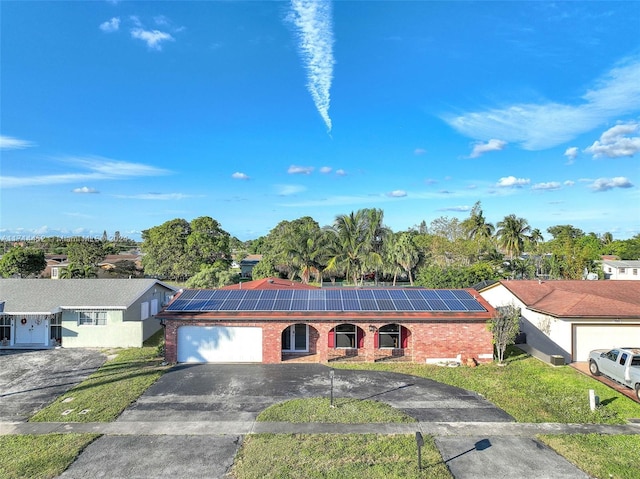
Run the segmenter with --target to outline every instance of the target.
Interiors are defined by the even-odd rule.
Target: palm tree
[[[332,242],[333,246],[333,250],[326,269],[329,271],[334,271],[343,270],[347,276],[353,280],[355,286],[358,284],[358,278],[363,276],[364,265],[371,262],[367,259],[370,249],[370,242],[367,242],[367,221],[364,210],[360,210],[346,215],[339,215],[335,218],[334,225],[329,229],[335,236],[335,241]]]
[[[366,240],[370,248],[365,266],[369,270],[373,270],[375,277],[375,283],[378,284],[378,274],[383,265],[383,247],[386,240],[392,233],[390,229],[383,225],[383,220],[384,212],[380,209],[366,209],[362,210],[364,216],[366,221]]]
[[[495,230],[495,228],[492,223],[487,222],[483,214],[480,201],[477,201],[473,207],[469,218],[468,218],[462,222],[462,226],[470,239],[487,239],[491,238]]]
[[[411,286],[413,286],[413,280],[412,271],[419,261],[419,256],[418,251],[409,234],[403,232],[397,239],[394,250],[395,254],[395,259],[396,261],[408,275]]]
[[[530,227],[526,219],[517,217],[513,214],[507,216],[501,221],[497,223],[498,229],[496,233],[500,245],[507,253],[510,259],[520,255],[523,250],[525,242],[529,237]]]
[[[321,266],[319,261],[323,251],[322,240],[322,233],[316,222],[311,223],[305,223],[285,237],[285,251],[288,262],[287,266],[291,270],[293,274],[298,275],[303,283],[308,284],[312,275],[320,282],[321,280]]]

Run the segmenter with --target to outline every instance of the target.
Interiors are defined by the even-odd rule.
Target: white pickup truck
[[[592,375],[596,376],[603,374],[617,382],[635,390],[636,397],[640,400],[640,348],[618,348],[609,350],[595,350],[590,352],[589,357],[589,369]]]

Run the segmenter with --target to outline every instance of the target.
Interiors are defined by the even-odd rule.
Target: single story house
[[[565,362],[586,361],[590,350],[640,346],[640,281],[591,281],[569,280],[544,281],[526,280],[504,280],[479,287],[478,292],[495,308],[512,304],[521,309],[521,329],[526,335],[526,344],[548,355],[564,356]]]
[[[604,259],[602,262],[602,269],[607,280],[640,280],[640,260],[618,260]]]
[[[0,348],[24,349],[60,346],[68,348],[77,347],[138,347],[161,327],[156,315],[175,293],[176,289],[155,279],[73,279],[54,281],[39,279],[0,279],[0,301],[4,301],[4,308],[0,315]]]
[[[242,289],[198,290],[184,290],[158,315],[165,327],[165,360],[170,363],[237,362],[276,363],[292,360],[324,363],[333,360],[349,359],[368,362],[395,359],[417,362],[469,361],[486,362],[493,359],[492,335],[486,327],[495,310],[473,290],[386,289],[341,289],[317,288],[306,285],[302,288],[287,287],[252,289],[243,285]]]
[[[248,255],[240,261],[239,265],[241,272],[241,278],[252,278],[252,271],[255,266],[263,259],[263,255],[259,254],[252,254]]]

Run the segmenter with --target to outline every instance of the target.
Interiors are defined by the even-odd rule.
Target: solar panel
[[[261,300],[270,299],[275,299],[277,294],[277,290],[263,290],[261,296],[260,294],[260,298]]]
[[[458,299],[472,299],[472,298],[471,294],[467,291],[463,290],[452,290],[453,295]]]
[[[389,290],[388,292],[391,298],[395,300],[406,300],[407,298],[406,294],[405,293],[402,289],[395,289],[393,290]]]
[[[447,290],[438,290],[437,292],[441,300],[442,299],[455,299],[455,297],[451,291]]]
[[[257,301],[260,297],[262,292],[259,290],[246,290],[243,299],[246,300],[255,300]]]
[[[466,290],[426,290],[416,289],[332,289],[308,290],[185,290],[168,306],[167,311],[382,311],[435,311],[478,312],[487,310]]]
[[[193,299],[198,292],[198,290],[184,290],[180,295],[180,299],[183,300],[188,300]]]

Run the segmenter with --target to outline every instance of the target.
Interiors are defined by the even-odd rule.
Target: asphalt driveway
[[[164,375],[121,415],[118,421],[162,421],[169,417],[176,421],[238,421],[253,420],[261,411],[274,404],[296,398],[330,397],[330,368],[319,364],[240,365],[236,364],[208,365],[177,365]],[[334,369],[334,397],[378,400],[401,410],[420,421],[493,422],[514,421],[509,415],[475,393],[417,377],[387,372],[346,370]]]
[[[100,367],[107,360],[106,355],[97,350],[85,349],[61,349],[34,351],[10,350],[0,350],[0,421],[21,421],[25,420],[69,389],[82,381]]]
[[[460,424],[461,432],[459,436],[435,438],[444,460],[456,479],[506,478],[525,477],[535,479],[557,478],[566,479],[588,479],[586,475],[560,456],[531,437],[475,436],[472,423],[508,423],[514,421],[511,417],[475,393],[416,377],[386,372],[335,370],[334,396],[342,398],[375,399],[402,410],[424,423],[445,421]],[[260,411],[273,404],[295,398],[330,396],[330,368],[316,364],[250,365],[224,364],[220,365],[178,365],[166,373],[120,416],[118,422],[137,424],[167,421],[179,423],[253,421]],[[208,434],[190,435],[187,429],[182,434],[179,430],[169,436],[148,435],[134,436],[103,436],[87,447],[74,463],[62,474],[62,478],[87,478],[134,479],[169,475],[174,479],[225,478],[244,436],[213,430]]]

